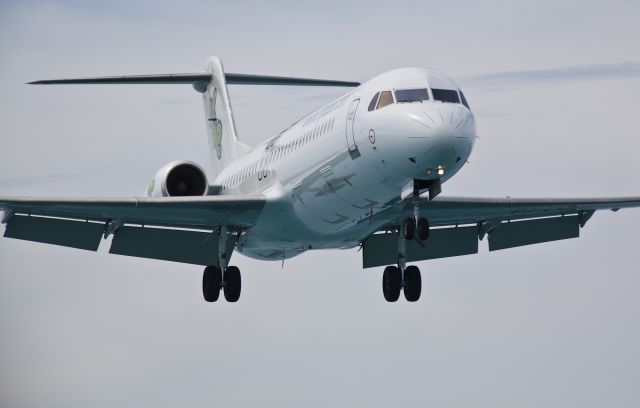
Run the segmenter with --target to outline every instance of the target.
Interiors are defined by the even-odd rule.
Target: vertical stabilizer
[[[213,176],[216,177],[225,166],[248,150],[248,146],[240,143],[238,139],[222,63],[218,57],[212,56],[207,59],[204,70],[211,75],[211,80],[206,84],[201,83],[193,85],[195,89],[202,93],[208,139],[212,163]]]

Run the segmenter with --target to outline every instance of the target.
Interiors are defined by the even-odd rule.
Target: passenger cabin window
[[[460,103],[460,102],[457,90],[437,89],[432,89],[433,96],[434,100],[436,100],[447,103]]]
[[[380,92],[377,92],[373,97],[368,107],[368,111],[372,111],[375,109],[376,103],[378,99]]]
[[[379,109],[386,106],[394,103],[394,100],[393,95],[391,91],[382,91],[379,98],[376,109]]]
[[[429,100],[429,94],[427,89],[407,89],[403,90],[396,90],[395,93],[396,102],[400,103],[421,102],[425,100]]]
[[[463,93],[460,90],[460,95],[462,103],[462,104],[470,110],[470,107]]]

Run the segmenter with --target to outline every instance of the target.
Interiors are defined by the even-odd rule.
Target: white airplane
[[[204,71],[192,74],[147,75],[36,81],[30,84],[189,84],[202,95],[214,178],[210,184],[203,169],[191,161],[173,161],[159,170],[148,186],[145,197],[107,199],[0,197],[7,237],[96,251],[102,239],[113,235],[109,253],[203,265],[203,296],[208,303],[218,300],[221,289],[227,302],[238,301],[241,289],[240,269],[229,264],[233,251],[261,260],[281,261],[309,250],[362,247],[363,268],[385,266],[382,283],[385,300],[395,302],[403,291],[407,301],[417,301],[421,293],[421,275],[417,266],[406,263],[478,253],[478,242],[488,235],[489,251],[576,237],[596,210],[640,207],[640,197],[577,199],[454,198],[439,196],[442,184],[458,172],[469,158],[477,136],[474,116],[459,86],[445,75],[424,68],[403,68],[382,74],[365,83],[224,73],[218,57],[209,57]],[[300,120],[253,148],[239,141],[226,84],[326,86],[355,87],[351,91]]]

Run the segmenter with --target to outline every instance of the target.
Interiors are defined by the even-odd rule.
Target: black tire
[[[406,267],[404,275],[404,295],[407,301],[412,302],[419,300],[421,293],[421,275],[420,271],[418,267],[413,265]]]
[[[397,301],[400,295],[402,284],[402,280],[401,273],[399,268],[395,266],[387,266],[384,271],[382,280],[383,292],[385,299],[389,302],[393,302]]]
[[[216,266],[209,266],[204,269],[202,285],[204,300],[208,302],[213,302],[217,301],[219,297],[222,280],[222,273],[220,268]]]
[[[403,224],[403,230],[404,238],[407,240],[413,240],[415,235],[416,225],[415,219],[412,217],[408,217],[404,219]]]
[[[430,228],[429,220],[423,217],[420,217],[417,223],[417,227],[418,239],[421,241],[425,241],[429,238]]]
[[[234,266],[230,266],[225,269],[224,276],[224,295],[225,299],[229,302],[237,302],[240,296],[241,290],[241,276],[239,268]]]

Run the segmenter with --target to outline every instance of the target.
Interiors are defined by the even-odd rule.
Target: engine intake
[[[208,182],[205,174],[202,168],[193,162],[185,161],[171,162],[158,171],[153,182],[149,185],[148,195],[157,197],[160,196],[168,197],[191,196],[203,196],[208,194]]]
[[[201,169],[192,164],[183,163],[173,168],[168,173],[166,178],[165,187],[166,191],[169,196],[198,196],[205,195],[207,190],[207,181],[205,176]]]

